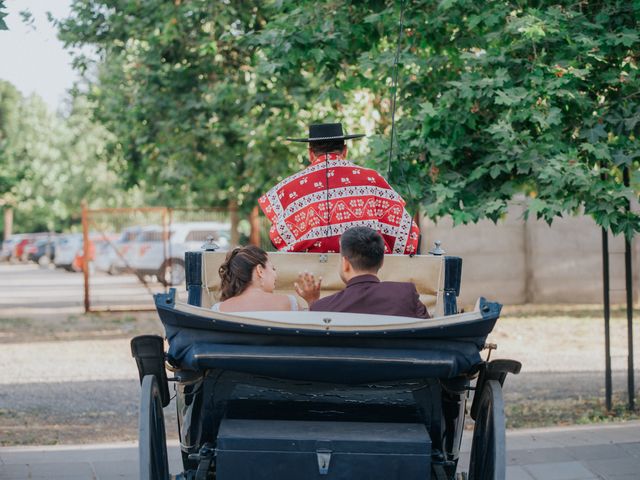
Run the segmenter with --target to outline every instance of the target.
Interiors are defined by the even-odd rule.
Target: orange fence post
[[[89,228],[88,209],[86,199],[81,202],[82,212],[83,245],[83,252],[82,267],[84,279],[84,308],[86,314],[90,311],[89,284],[89,253],[90,249],[89,242]]]
[[[170,277],[169,281],[172,285],[173,274],[172,269],[170,263],[169,251],[170,233],[169,221],[168,216],[168,209],[164,208],[162,212],[162,216],[163,234],[162,238],[163,242],[163,265],[169,263],[169,267],[164,269],[164,276],[168,270]],[[164,288],[164,292],[167,293],[167,283],[163,281]]]

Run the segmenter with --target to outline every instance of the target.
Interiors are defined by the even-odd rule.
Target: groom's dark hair
[[[384,257],[384,240],[379,232],[368,227],[353,227],[343,233],[340,240],[341,255],[348,259],[354,269],[361,271],[378,271],[382,265]]]

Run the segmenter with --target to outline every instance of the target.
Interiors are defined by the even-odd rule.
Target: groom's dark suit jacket
[[[315,311],[323,311],[378,314],[424,318],[430,318],[426,306],[420,302],[418,293],[414,284],[406,282],[381,282],[376,275],[369,274],[353,277],[347,284],[344,290],[329,296],[320,299],[311,305],[310,310]]]

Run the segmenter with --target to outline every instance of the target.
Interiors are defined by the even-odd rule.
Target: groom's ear
[[[341,268],[343,272],[348,272],[352,270],[352,266],[347,258],[343,256],[341,256]]]

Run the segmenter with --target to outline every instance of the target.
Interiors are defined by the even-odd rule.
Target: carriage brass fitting
[[[439,255],[437,256],[443,255],[446,253],[441,247],[441,241],[437,239],[434,243],[434,248],[433,248],[427,253],[434,255]]]
[[[220,248],[218,244],[214,241],[214,236],[210,235],[206,237],[206,241],[201,247],[203,250],[208,251],[215,251]]]

